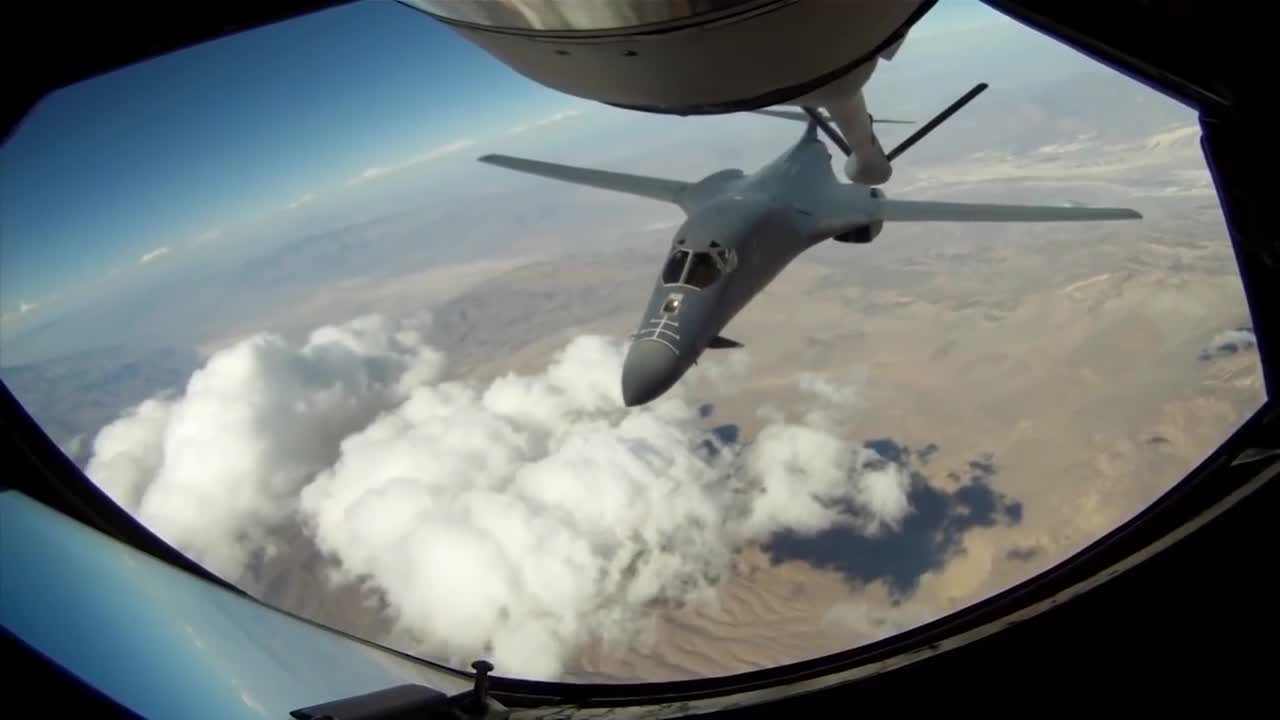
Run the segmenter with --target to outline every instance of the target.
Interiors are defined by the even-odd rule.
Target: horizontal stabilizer
[[[886,200],[879,201],[880,219],[891,222],[1056,222],[1126,220],[1141,219],[1142,215],[1134,209],[1102,207],[1035,206],[899,200]]]
[[[741,348],[745,346],[741,343],[721,336],[715,336],[708,344],[708,348],[713,349],[724,349]]]
[[[654,177],[571,166],[498,154],[488,154],[476,159],[481,162],[508,169],[570,183],[623,193],[681,205],[683,194],[693,183]]]

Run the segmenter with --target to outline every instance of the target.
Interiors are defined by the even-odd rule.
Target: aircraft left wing
[[[749,111],[754,114],[803,122],[808,122],[810,118],[803,110],[796,110],[768,108]],[[872,116],[872,124],[914,124],[914,121],[907,120],[879,118]],[[829,122],[834,122],[829,113],[824,110],[819,110],[820,115]]]
[[[487,164],[570,183],[639,196],[680,205],[684,194],[693,184],[686,182],[647,176],[578,167],[497,154],[487,154],[476,159]]]
[[[1047,222],[1096,221],[1142,219],[1142,215],[1135,210],[1127,208],[1011,205],[899,200],[884,199],[878,202],[879,219],[889,222],[913,221],[918,222]]]

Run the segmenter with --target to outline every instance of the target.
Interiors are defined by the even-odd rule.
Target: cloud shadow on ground
[[[913,478],[909,497],[912,509],[898,531],[884,531],[877,537],[868,537],[848,528],[837,528],[812,536],[804,536],[788,531],[778,533],[764,547],[774,562],[799,560],[819,568],[839,571],[852,581],[862,583],[884,580],[897,600],[912,594],[925,573],[940,568],[962,551],[964,534],[973,528],[1020,524],[1022,517],[1022,504],[993,489],[988,482],[1000,471],[991,455],[985,454],[970,460],[963,471],[946,473],[953,490],[943,489],[923,470],[938,447],[932,443],[916,451],[889,438],[866,441],[865,447],[875,450],[883,459],[879,462],[900,464]]]

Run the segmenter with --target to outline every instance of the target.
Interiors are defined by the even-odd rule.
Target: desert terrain
[[[660,625],[651,651],[588,661],[590,675],[651,679],[726,673],[801,659],[869,641],[994,593],[1056,563],[1144,509],[1213,449],[1264,400],[1256,356],[1251,352],[1201,359],[1217,334],[1247,322],[1238,280],[1230,270],[1230,250],[1219,240],[1138,238],[1127,228],[1088,232],[1065,247],[1055,237],[1030,252],[1013,237],[992,238],[965,255],[928,252],[929,237],[910,240],[920,253],[908,268],[858,263],[859,250],[833,246],[816,259],[800,261],[727,331],[750,353],[750,378],[736,388],[700,387],[700,397],[716,406],[714,420],[738,425],[747,440],[760,422],[755,408],[767,404],[786,411],[800,369],[840,382],[859,377],[860,404],[840,425],[850,440],[888,437],[908,447],[938,447],[918,469],[939,506],[934,515],[904,529],[924,538],[864,542],[846,549],[837,533],[784,548],[753,547],[742,552],[738,573],[722,587],[718,606],[679,612]],[[526,329],[533,341],[502,331],[512,345],[489,348],[505,355],[467,371],[485,376],[540,365],[570,331],[626,332],[649,282],[629,282],[625,264],[595,291],[579,287],[569,296],[548,295],[548,312],[531,311],[539,272],[530,267],[499,279],[516,303],[490,299],[493,305],[522,307],[521,317],[558,318]],[[915,565],[909,591],[894,598],[902,564]],[[974,483],[972,463],[985,458],[996,468]],[[982,509],[996,502],[1018,506],[1016,513]],[[944,539],[945,525],[959,526],[958,539]],[[908,554],[924,550],[929,560],[911,560]],[[1014,289],[996,277],[1018,277]],[[828,567],[814,568],[814,555]]]
[[[1259,406],[1264,396],[1240,282],[1193,123],[1165,107],[1118,110],[1130,84],[1073,75],[1039,95],[993,92],[910,155],[886,190],[894,198],[1127,205],[1144,213],[1142,222],[1044,225],[954,224],[889,225],[871,246],[823,244],[795,262],[725,330],[746,348],[709,353],[739,355],[746,362],[730,383],[700,365],[680,385],[705,411],[702,424],[748,446],[771,418],[809,413],[814,401],[800,387],[826,387],[851,399],[827,409],[828,430],[911,474],[910,511],[900,528],[872,538],[839,528],[807,536],[785,531],[735,549],[731,570],[697,601],[652,608],[646,630],[620,644],[599,637],[566,663],[565,679],[632,681],[719,675],[813,657],[877,639],[981,599],[1044,570],[1135,515],[1187,473]],[[365,314],[430,315],[429,343],[447,355],[445,378],[482,386],[509,373],[540,373],[573,338],[588,333],[624,338],[638,321],[678,218],[661,205],[574,189],[527,192],[519,187],[454,207],[408,214],[298,239],[265,257],[246,261],[173,303],[138,302],[134,323],[148,331],[147,343],[5,368],[4,378],[47,430],[83,465],[98,429],[147,397],[183,388],[192,372],[217,352],[263,330],[301,339],[316,326]],[[360,579],[329,583],[333,563],[295,523],[284,523],[254,555],[239,584],[279,607],[413,653],[419,646],[394,620],[385,594]],[[792,141],[792,125],[767,121],[735,136],[703,143],[678,156],[651,152],[632,170],[692,178],[722,162],[750,169]],[[1099,101],[1074,106],[1063,99],[1087,84]],[[616,163],[639,158],[638,150],[618,148]],[[119,328],[88,314],[76,322]],[[667,138],[674,154],[688,138]]]
[[[712,424],[732,423],[746,442],[759,426],[761,405],[794,412],[796,375],[813,372],[839,386],[854,381],[859,399],[839,427],[853,443],[882,438],[911,449],[937,448],[906,461],[924,484],[912,492],[918,512],[898,536],[872,541],[833,531],[826,538],[788,539],[745,549],[715,603],[668,613],[644,649],[585,657],[581,670],[591,677],[660,679],[727,673],[810,657],[875,639],[988,596],[1060,561],[1139,512],[1196,465],[1264,400],[1256,353],[1207,351],[1219,334],[1249,323],[1229,248],[1212,214],[1212,198],[1143,197],[1131,192],[1120,199],[1143,208],[1143,224],[1042,229],[992,227],[887,228],[873,247],[824,246],[797,262],[726,330],[750,357],[747,378],[730,388],[704,381],[696,368],[685,380],[713,408]],[[550,354],[575,332],[628,333],[647,294],[659,254],[632,251],[577,259],[570,265],[549,261],[531,263],[487,281],[436,309],[442,345],[481,348],[456,370],[480,379],[545,365]],[[557,291],[557,279],[572,273],[581,281]]]

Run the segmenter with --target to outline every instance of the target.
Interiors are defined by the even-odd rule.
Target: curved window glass
[[[681,249],[674,252],[669,259],[663,271],[662,279],[664,284],[676,284],[680,283],[690,254],[689,251]]]
[[[682,249],[676,251],[672,254],[663,270],[662,280],[664,284],[681,284],[701,289],[708,287],[736,266],[737,258],[731,249],[719,248],[711,252],[702,251],[692,252]]]
[[[710,252],[698,252],[693,254],[683,283],[701,289],[708,287],[719,279],[723,274],[721,263]]]
[[[700,299],[772,262],[733,240],[674,229],[672,208],[591,187],[576,191],[475,163],[471,153],[510,151],[551,162],[688,179],[729,163],[758,165],[804,132],[788,122],[656,121],[639,112],[586,113],[568,128],[532,83],[500,63],[477,63],[462,86],[443,73],[367,73],[413,60],[470,63],[465,42],[428,47],[433,20],[380,3],[353,3],[137,64],[46,96],[5,142],[0,203],[0,379],[88,477],[170,545],[265,602],[348,633],[463,669],[482,656],[503,676],[600,682],[720,676],[845,650],[937,618],[1047,569],[1126,521],[1198,464],[1265,399],[1250,316],[1193,111],[977,3],[928,14],[912,32],[946,33],[946,42],[920,42],[876,70],[872,113],[924,120],[980,77],[1003,90],[1006,103],[973,102],[956,122],[898,162],[929,181],[911,199],[1139,207],[1143,220],[1099,223],[896,223],[891,242],[856,251],[827,242],[797,254],[710,345],[712,349],[652,408],[625,409],[620,385],[630,349],[632,377],[657,384],[706,333]],[[163,587],[149,594],[185,612],[175,638],[193,648],[231,635]],[[439,122],[386,122],[425,103],[450,109]],[[649,2],[564,0],[582,14]],[[998,152],[982,153],[989,139],[955,129],[999,125]],[[876,128],[889,148],[910,132],[892,123]],[[314,48],[358,46],[368,62]],[[44,598],[29,594],[0,606],[40,608]],[[245,697],[285,697],[259,682]],[[374,684],[354,676],[334,696]],[[624,350],[627,331],[651,340]],[[312,74],[333,82],[288,84]]]
[[[732,272],[737,266],[737,254],[732,248],[720,248],[715,251],[715,259],[725,273]]]

